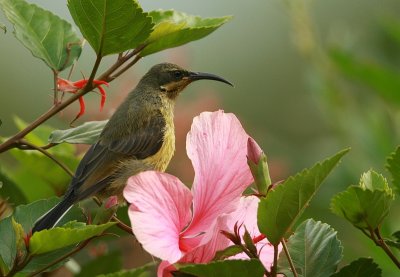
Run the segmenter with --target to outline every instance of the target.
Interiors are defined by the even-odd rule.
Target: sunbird
[[[234,86],[230,82],[221,77],[213,74],[198,72],[192,72],[170,63],[162,63],[153,66],[143,77],[118,108],[105,126],[96,143],[91,146],[80,162],[65,194],[60,202],[36,221],[31,233],[54,227],[75,203],[96,195],[101,201],[111,196],[118,196],[119,202],[123,201],[122,192],[129,177],[146,170],[165,171],[175,151],[174,108],[177,97],[184,89],[188,85],[194,81],[207,79],[222,82]]]

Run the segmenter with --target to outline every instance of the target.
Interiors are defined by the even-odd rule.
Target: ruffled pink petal
[[[166,261],[162,261],[159,265],[157,271],[157,276],[160,277],[173,277],[172,271],[176,271],[176,269],[173,265]]]
[[[189,237],[205,232],[221,214],[232,212],[237,207],[240,197],[247,186],[251,184],[253,178],[247,164],[247,144],[248,136],[242,127],[239,121],[234,114],[227,114],[222,111],[215,112],[203,112],[198,117],[194,118],[191,130],[187,137],[187,152],[195,170],[195,177],[192,189],[193,197],[193,218],[190,225],[183,235]],[[207,242],[203,240],[202,243]]]
[[[179,263],[207,263],[211,261],[214,257],[217,251],[224,249],[229,246],[230,242],[225,236],[221,234],[221,230],[227,230],[227,216],[222,216],[217,219],[213,225],[208,231],[208,232],[204,234],[204,241],[207,241],[207,243],[195,248],[190,252],[186,254],[183,258],[179,260]]]
[[[152,171],[147,171],[129,178],[123,193],[126,200],[131,204],[128,211],[133,232],[145,250],[154,256],[158,257],[171,263],[178,261],[183,255],[179,243],[179,236],[180,232],[189,222],[191,218],[191,213],[190,209],[192,200],[192,196],[190,190],[175,177],[165,173],[160,173]]]
[[[243,236],[246,228],[250,234],[253,239],[260,236],[261,233],[259,232],[257,222],[257,212],[258,208],[259,198],[255,196],[250,196],[246,197],[242,197],[240,200],[240,203],[237,210],[232,213],[228,217],[227,224],[230,228],[226,231],[233,232],[233,228],[236,222],[242,226],[240,230],[240,235]],[[265,267],[269,270],[273,264],[274,250],[273,246],[270,244],[266,238],[265,238],[255,244],[258,251],[261,261]],[[250,259],[247,255],[243,253],[239,254],[229,258],[231,259]],[[282,248],[279,244],[279,253]]]

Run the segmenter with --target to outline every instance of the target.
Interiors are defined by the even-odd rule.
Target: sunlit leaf
[[[39,231],[34,233],[31,237],[29,247],[30,253],[35,254],[41,254],[49,252],[66,247],[66,246],[73,245],[90,238],[99,235],[103,232],[110,227],[116,223],[114,222],[110,222],[105,224],[99,225],[88,225],[75,228],[56,227],[51,229]]]
[[[342,248],[341,243],[337,238],[337,232],[331,228],[328,224],[317,222],[312,219],[308,219],[298,226],[294,234],[289,239],[287,243],[288,249],[298,276],[304,276],[322,277],[329,276],[336,271],[337,266],[342,258],[343,246]],[[279,272],[283,273],[288,277],[293,275],[284,252],[282,251],[278,260]]]
[[[350,221],[355,227],[365,229],[376,229],[382,222],[384,218],[388,215],[393,198],[393,194],[380,190],[375,190],[373,191],[356,186],[350,186],[349,188],[333,197],[331,203],[331,210],[336,214]]]
[[[153,31],[146,42],[147,45],[140,55],[145,56],[162,50],[179,46],[202,38],[208,35],[230,20],[233,17],[229,16],[214,18],[203,18],[172,10],[164,11],[160,10],[150,12],[150,15],[153,19],[155,26]]]
[[[142,9],[136,0],[68,0],[68,6],[69,10],[76,24],[79,28],[82,34],[99,56],[104,56],[115,53],[119,53],[136,47],[140,44],[144,42],[151,32],[153,25],[151,18]]]
[[[306,169],[299,173],[293,177],[289,177],[285,182],[279,185],[269,192],[266,197],[261,199],[258,210],[258,222],[259,230],[268,237],[268,239],[272,244],[277,245],[283,237],[287,237],[290,233],[292,227],[303,212],[313,197],[324,180],[340,160],[349,150],[344,150],[322,162],[315,165],[310,169]]]
[[[250,260],[232,260],[216,261],[206,264],[186,264],[176,265],[179,271],[201,277],[225,277],[232,276],[251,277],[264,276],[264,268],[259,260],[252,259]]]
[[[71,65],[80,55],[82,41],[76,34],[69,23],[50,12],[39,7],[33,4],[29,4],[23,0],[0,0],[0,6],[7,18],[14,26],[16,38],[23,43],[23,45],[31,51],[33,55],[41,59],[51,68],[55,70],[60,71]]]
[[[49,139],[49,143],[61,143],[65,142],[75,144],[93,144],[97,141],[99,136],[102,131],[108,120],[102,121],[95,121],[87,122],[77,127],[64,130],[56,130],[51,133]]]
[[[382,271],[378,266],[371,258],[359,258],[348,265],[344,267],[338,272],[330,276],[333,277],[366,277],[364,276],[373,277],[381,277],[382,275]]]

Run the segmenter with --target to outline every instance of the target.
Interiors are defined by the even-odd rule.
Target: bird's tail
[[[54,207],[38,219],[35,223],[33,228],[32,229],[32,233],[46,229],[49,229],[55,226],[68,211],[72,206],[75,203],[68,198],[70,197],[66,197]]]

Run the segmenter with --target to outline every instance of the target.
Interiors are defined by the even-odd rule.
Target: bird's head
[[[213,80],[225,83],[233,86],[233,84],[223,78],[213,74],[198,72],[192,72],[182,68],[177,65],[169,63],[162,63],[156,65],[152,67],[144,77],[141,81],[148,82],[152,82],[150,83],[158,88],[161,92],[166,93],[168,98],[175,99],[183,89],[193,81],[202,80]]]

